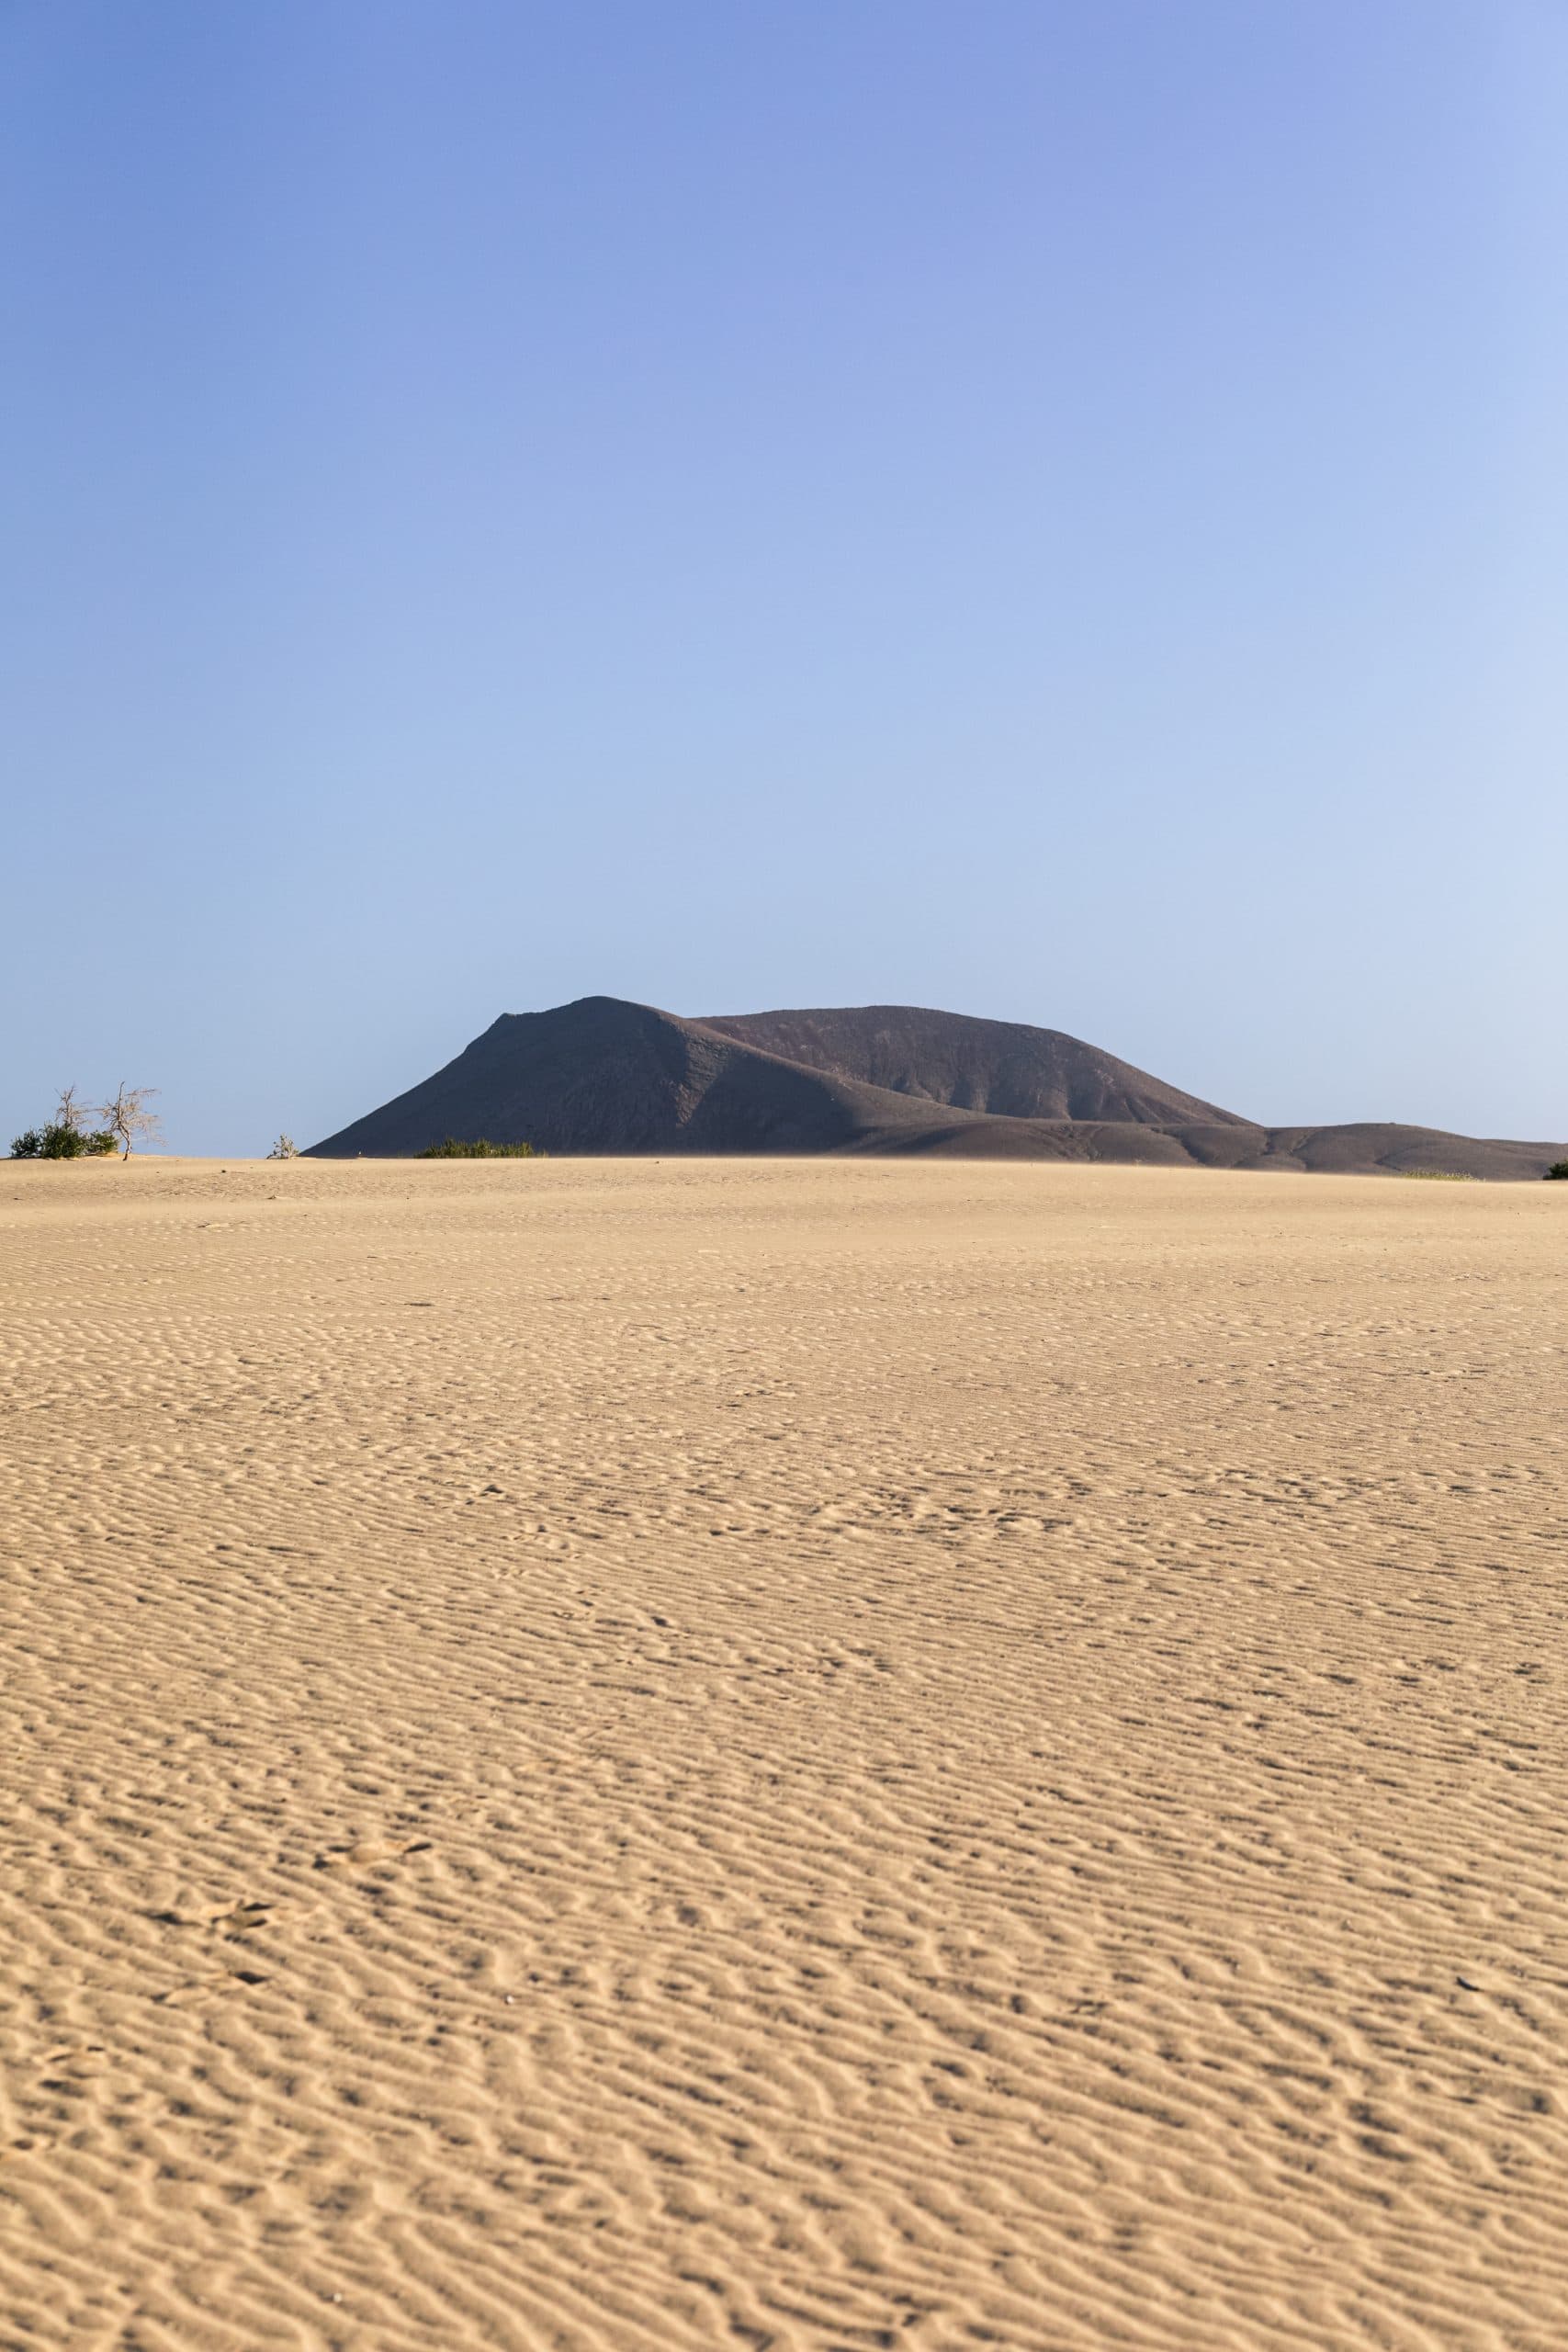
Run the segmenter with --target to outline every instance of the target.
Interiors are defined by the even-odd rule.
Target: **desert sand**
[[[1564,1623],[1568,1577],[1568,1189],[1098,1166],[848,1161],[106,1164],[0,1170],[6,1841],[0,1875],[0,2346],[5,2349],[603,2347],[1377,2347],[1554,2352],[1568,2339]]]

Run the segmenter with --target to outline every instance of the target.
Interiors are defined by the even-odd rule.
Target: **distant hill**
[[[1197,1123],[1247,1127],[1254,1124],[1190,1096],[1088,1044],[1057,1031],[911,1007],[874,1007],[704,1017],[703,1026],[769,1053],[844,1079],[946,1106],[1010,1118],[1111,1122],[1168,1126]]]
[[[589,997],[539,1014],[504,1015],[434,1076],[310,1148],[313,1157],[409,1157],[445,1136],[530,1142],[555,1155],[908,1153],[980,1158],[1094,1159],[1226,1167],[1455,1172],[1490,1178],[1540,1177],[1564,1146],[1469,1139],[1397,1125],[1268,1129],[1190,1095],[1063,1033],[905,1007],[798,1011],[691,1020],[610,997]]]
[[[446,1135],[528,1141],[556,1153],[824,1151],[847,1148],[886,1120],[919,1125],[922,1108],[740,1045],[699,1024],[649,1007],[593,996],[545,1012],[502,1016],[436,1074],[313,1148],[319,1156],[409,1154]]]

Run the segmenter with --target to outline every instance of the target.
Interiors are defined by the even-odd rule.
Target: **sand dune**
[[[460,2347],[1399,2347],[1399,2352],[1556,2352],[1568,2307],[1563,1704],[1568,1191],[1140,1169],[836,1160],[9,1167],[0,1186],[6,1424],[0,1604],[7,1835],[0,1874],[0,2346],[156,2352]]]

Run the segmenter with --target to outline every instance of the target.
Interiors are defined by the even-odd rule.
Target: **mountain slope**
[[[539,1014],[504,1015],[435,1075],[312,1148],[319,1157],[411,1155],[446,1135],[532,1143],[548,1151],[569,1153],[821,1151],[850,1147],[869,1130],[918,1125],[928,1114],[925,1107],[768,1055],[657,1009],[593,996]]]
[[[704,1016],[701,1025],[752,1046],[838,1077],[951,1107],[1012,1118],[1112,1122],[1167,1126],[1195,1123],[1250,1128],[1256,1124],[1195,1098],[1066,1033],[919,1008],[882,1006],[777,1012],[746,1015]]]
[[[1564,1146],[1480,1140],[1390,1124],[1266,1129],[1186,1094],[1064,1034],[899,1007],[729,1016],[701,1023],[609,997],[590,997],[538,1014],[503,1015],[443,1069],[311,1148],[313,1157],[412,1156],[444,1136],[525,1142],[560,1155],[890,1153],[981,1158],[1095,1159],[1232,1168],[1459,1173],[1495,1179],[1540,1177]]]

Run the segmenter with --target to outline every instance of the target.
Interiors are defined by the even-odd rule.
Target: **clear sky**
[[[1061,1027],[1265,1121],[1387,1117],[1533,1138],[1568,1135],[1568,11],[1556,0],[0,0],[0,187],[5,997],[0,1140],[50,1110],[57,1085],[158,1084],[172,1148],[240,1153],[324,1134],[442,1063],[496,1016],[604,990],[694,1013],[798,1004],[911,1001]]]

